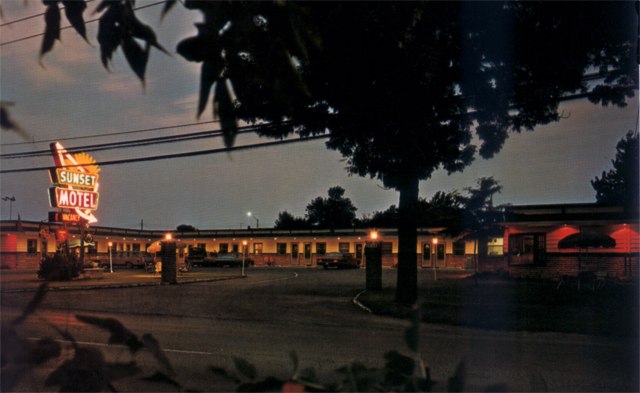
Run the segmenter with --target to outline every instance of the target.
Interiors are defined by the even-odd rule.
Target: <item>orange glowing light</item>
[[[378,232],[374,230],[370,232],[370,239],[373,240],[377,240],[378,238]]]

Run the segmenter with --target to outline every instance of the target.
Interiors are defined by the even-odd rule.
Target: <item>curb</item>
[[[49,287],[47,291],[58,291],[81,290],[104,289],[115,289],[130,288],[155,286],[176,285],[188,284],[204,282],[211,282],[247,278],[240,276],[232,276],[228,277],[208,278],[186,280],[175,283],[156,282],[148,283],[115,284],[101,285],[62,286],[54,287]],[[39,289],[40,285],[36,286],[38,287],[4,289],[0,290],[0,293],[11,293],[34,292]]]
[[[369,313],[373,313],[373,311],[369,308],[363,304],[358,300],[360,296],[366,292],[367,290],[365,289],[360,292],[353,298],[352,303],[356,305],[362,309],[363,310],[368,312]]]

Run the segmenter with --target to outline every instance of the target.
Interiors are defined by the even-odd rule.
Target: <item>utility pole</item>
[[[143,219],[142,218],[140,224],[141,227],[141,231],[145,230],[143,229],[144,225],[143,223]]]

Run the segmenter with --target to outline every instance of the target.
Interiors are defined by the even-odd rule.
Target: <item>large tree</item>
[[[181,41],[177,50],[185,59],[202,63],[199,114],[203,111],[212,91],[214,115],[220,117],[229,144],[233,142],[236,119],[268,122],[262,133],[276,138],[293,133],[304,135],[329,132],[328,148],[339,150],[346,158],[349,173],[372,177],[399,191],[399,250],[396,301],[414,303],[417,296],[417,247],[415,210],[418,203],[419,181],[428,179],[435,170],[461,171],[472,162],[477,151],[484,159],[494,156],[501,148],[510,131],[532,130],[537,125],[559,120],[558,104],[568,94],[583,93],[594,103],[622,105],[637,86],[637,2],[351,2],[337,3],[303,2],[217,2],[185,0],[184,6],[204,13],[196,36]],[[143,79],[150,46],[163,50],[148,29],[136,20],[125,1],[101,3],[101,51],[105,65],[120,44],[134,71]],[[601,79],[584,79],[586,73],[597,73]],[[474,130],[481,144],[478,150],[471,135]],[[136,45],[135,38],[147,41],[144,49]]]
[[[601,177],[596,177],[591,182],[592,186],[596,192],[596,201],[604,204],[624,206],[629,214],[638,214],[639,202],[639,157],[638,132],[629,131],[617,144],[615,157],[612,161],[613,168],[608,171],[603,171]]]

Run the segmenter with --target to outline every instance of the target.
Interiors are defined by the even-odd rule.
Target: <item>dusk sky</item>
[[[145,89],[126,63],[120,50],[114,55],[111,73],[102,68],[96,36],[97,22],[87,23],[89,44],[71,29],[62,30],[62,40],[39,63],[38,56],[42,36],[10,43],[14,40],[42,33],[45,25],[42,16],[16,23],[11,21],[45,12],[41,1],[1,1],[4,18],[0,22],[0,99],[15,103],[10,114],[36,142],[28,144],[15,133],[2,131],[0,143],[2,154],[47,149],[50,140],[181,125],[195,122],[199,83],[199,65],[188,62],[175,53],[176,43],[194,33],[200,14],[177,5],[160,23],[161,6],[153,6],[137,12],[139,18],[154,28],[161,44],[171,52],[172,57],[152,50]],[[358,209],[358,216],[382,210],[398,202],[398,192],[383,189],[380,181],[348,175],[341,154],[326,149],[323,140],[286,146],[212,155],[102,167],[97,225],[139,229],[142,219],[146,229],[171,229],[180,224],[191,224],[200,229],[241,228],[257,223],[245,213],[251,211],[260,221],[260,227],[271,227],[281,210],[303,217],[307,203],[317,196],[324,196],[331,186],[341,185]],[[589,181],[611,167],[616,144],[628,131],[638,129],[638,94],[623,108],[597,106],[583,100],[565,102],[561,107],[565,119],[531,132],[512,134],[499,154],[489,161],[479,158],[463,172],[449,176],[443,170],[420,184],[421,196],[429,199],[436,191],[462,190],[475,184],[476,178],[492,176],[503,185],[502,193],[493,198],[495,204],[536,204],[594,202],[596,197]],[[19,211],[22,220],[42,221],[50,210],[47,192],[51,185],[47,171],[0,175],[0,196],[15,196],[13,219]],[[223,146],[219,138],[90,153],[98,162],[118,159],[211,149]],[[180,134],[217,128],[216,122],[194,126],[150,131],[127,135],[61,140],[66,147]],[[52,166],[54,160],[50,156],[0,161],[2,169]],[[236,144],[255,143],[259,138],[249,135],[237,137]],[[9,219],[9,202],[0,202],[1,219]],[[93,2],[85,13],[85,20],[95,19]],[[210,122],[212,118],[209,106],[199,121]],[[138,7],[156,2],[137,1]],[[63,16],[63,27],[69,24]]]

